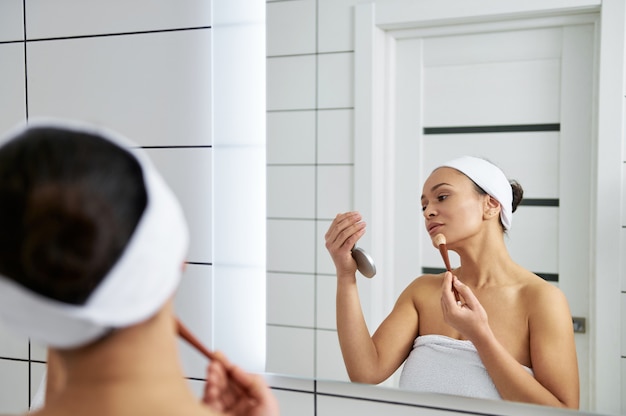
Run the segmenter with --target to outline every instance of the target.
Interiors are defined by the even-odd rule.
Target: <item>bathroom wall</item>
[[[337,342],[334,307],[335,278],[332,263],[324,245],[324,235],[332,219],[338,213],[354,209],[353,198],[354,144],[353,129],[354,105],[353,99],[354,31],[353,7],[358,0],[291,0],[287,1],[267,1],[267,147],[268,203],[267,207],[268,255],[268,371],[321,379],[348,380]]]
[[[249,370],[263,372],[265,360],[265,213],[263,209],[265,198],[265,3],[259,0],[190,0],[138,1],[2,0],[0,10],[0,131],[5,131],[19,122],[41,116],[75,118],[119,130],[145,149],[181,201],[190,227],[190,248],[187,267],[175,300],[178,317],[208,346],[224,351],[235,361]],[[45,367],[45,349],[0,328],[0,413],[24,413],[38,387]],[[199,395],[203,385],[207,360],[181,341],[181,356],[188,381]],[[234,298],[248,305],[243,315]],[[255,72],[236,71],[251,66],[259,67]],[[249,345],[247,336],[255,337],[259,344]]]

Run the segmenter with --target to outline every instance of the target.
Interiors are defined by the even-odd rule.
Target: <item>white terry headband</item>
[[[8,327],[40,344],[60,348],[75,348],[92,342],[112,329],[126,327],[143,321],[154,315],[174,293],[179,283],[188,246],[188,229],[180,204],[144,152],[131,142],[109,131],[94,127],[59,121],[32,122],[0,140],[0,146],[31,127],[52,127],[93,134],[128,150],[141,165],[147,196],[147,205],[123,253],[83,305],[72,305],[44,297],[0,275],[0,318]]]
[[[512,223],[512,189],[508,180],[500,168],[481,158],[469,156],[464,156],[445,163],[439,167],[451,167],[463,173],[473,181],[487,193],[498,201],[501,206],[500,218],[505,229],[510,230]]]

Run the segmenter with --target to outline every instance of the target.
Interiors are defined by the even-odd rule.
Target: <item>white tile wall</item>
[[[212,164],[213,150],[209,148],[158,148],[145,150],[152,160],[155,166],[176,195],[182,206],[189,226],[190,240],[189,252],[187,258],[188,262],[205,263],[213,262],[212,251],[212,191],[213,183]]]
[[[312,109],[316,107],[316,60],[315,56],[305,55],[303,56],[279,57],[269,58],[267,61],[267,111],[279,110]]]
[[[318,34],[318,50],[320,53],[329,52],[342,52],[354,50],[354,32],[355,28],[354,7],[360,0],[318,0],[319,27]]]
[[[323,164],[352,164],[354,161],[354,125],[353,110],[349,109],[342,109],[338,110],[326,110],[318,112],[318,132],[317,151],[318,163]]]
[[[620,234],[621,232],[621,239],[622,259],[626,259],[626,229],[622,228]],[[621,290],[622,292],[626,292],[626,268],[622,266],[621,271]]]
[[[621,330],[621,355],[623,360],[626,360],[626,327],[622,325]],[[626,318],[626,293],[622,292],[620,297],[621,299],[621,316],[620,316],[622,323]]]
[[[267,227],[267,269],[270,271],[278,271],[310,273],[314,271],[315,247],[315,222],[310,220],[268,220]]]
[[[276,112],[267,114],[267,162],[269,165],[276,164],[314,164],[316,153],[316,111],[295,111],[293,112]],[[321,119],[321,113],[318,117]]]
[[[0,44],[0,73],[4,75],[0,79],[0,108],[4,109],[0,113],[0,131],[4,132],[19,123],[24,121],[26,117],[26,107],[24,57],[24,49],[23,44],[14,43],[16,44]],[[5,9],[0,9],[3,13]]]
[[[349,381],[349,380],[339,345],[337,331],[317,330],[316,357],[317,357],[316,368],[316,378],[323,380],[330,380]]]
[[[3,12],[0,15],[0,42],[22,40],[24,39],[23,14],[23,0],[4,0],[0,10]]]
[[[620,346],[621,346],[621,400],[621,408],[626,410],[626,327],[626,267],[623,266],[623,259],[626,258],[626,254],[622,256],[621,279],[621,293],[620,298],[621,306],[620,310],[621,328]],[[622,186],[622,216],[621,243],[622,253],[624,253],[626,249],[626,228],[623,227],[626,223],[626,211],[624,201],[626,193],[626,182],[625,178],[626,172],[626,165],[622,163],[622,178],[621,182]]]
[[[288,274],[268,273],[267,278],[267,324],[274,325],[308,327],[315,327],[315,307],[313,294],[315,289],[314,277],[312,275],[300,274]]]
[[[317,242],[316,270],[319,273],[335,276],[335,268],[330,255],[325,247],[325,235],[329,228],[331,223],[335,216],[334,214],[330,220],[318,220],[316,224]]]
[[[126,134],[141,145],[210,145],[211,129],[211,40],[210,29],[187,31],[35,42],[28,45],[28,60],[29,116],[73,117],[102,124]]]
[[[164,0],[157,2],[149,0],[136,0],[131,3],[121,0],[110,0],[105,2],[91,1],[75,2],[71,0],[56,0],[52,2],[44,0],[26,0],[27,24],[28,28],[27,33],[28,39],[133,32],[185,28],[207,26],[211,25],[211,3],[203,0],[186,0],[183,8],[177,0]]]
[[[621,223],[623,228],[626,224],[626,162],[622,163],[621,176],[621,187],[622,195],[621,216]],[[622,234],[624,235],[624,230],[622,227]],[[626,241],[625,239],[621,241]]]
[[[267,56],[299,54],[307,54],[314,53],[316,48],[316,0],[293,0],[295,1],[279,2],[267,5]]]
[[[43,362],[47,361],[47,348],[38,344],[31,342],[30,345],[30,356],[31,360],[41,361]]]
[[[9,328],[6,327],[0,322],[0,357],[27,359],[29,358],[29,348],[28,339],[25,338],[18,335]]]
[[[271,326],[267,328],[267,354],[266,370],[271,373],[284,374],[289,374],[298,377],[304,377],[311,378],[315,377],[315,333],[313,329]]]
[[[351,51],[344,53],[335,53],[318,55],[318,84],[317,82],[318,104],[319,108],[345,108],[354,106],[354,90],[353,86],[354,60],[354,55]]]
[[[336,330],[336,296],[337,278],[333,274],[332,276],[318,275],[316,281],[316,300],[317,304],[316,308],[317,318],[317,327],[323,329]]]
[[[621,388],[621,408],[624,409],[626,408],[626,383],[622,383]],[[626,380],[626,358],[622,357],[621,362],[621,378],[622,380]]]
[[[0,396],[0,411],[6,414],[21,414],[27,412],[29,405],[29,363],[24,361],[20,361],[0,360]]]
[[[317,213],[319,218],[333,218],[339,213],[349,211],[354,208],[353,195],[353,166],[318,166],[318,173],[317,200]]]
[[[311,219],[315,217],[315,199],[316,179],[314,166],[267,166],[267,193],[272,196],[267,200],[267,213],[268,217]]]

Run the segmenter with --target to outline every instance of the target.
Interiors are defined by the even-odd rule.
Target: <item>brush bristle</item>
[[[433,240],[435,244],[435,245],[440,246],[438,245],[446,244],[446,239],[444,235],[442,234],[438,234],[434,236]]]

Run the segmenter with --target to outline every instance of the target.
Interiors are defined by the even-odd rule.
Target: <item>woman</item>
[[[248,374],[233,365],[224,357],[212,361],[208,369],[204,403],[195,398],[186,381],[180,365],[172,299],[182,274],[188,242],[187,226],[180,205],[146,156],[137,149],[128,151],[132,143],[111,133],[84,126],[58,122],[33,124],[12,134],[0,143],[0,317],[7,326],[41,344],[49,346],[52,385],[44,407],[34,415],[217,415],[278,415],[277,403],[260,376]]]
[[[442,233],[446,238],[447,248],[460,256],[460,267],[438,275],[424,275],[414,280],[401,294],[391,312],[371,337],[362,314],[356,283],[356,265],[351,256],[351,248],[365,232],[365,225],[357,211],[337,215],[326,234],[326,245],[337,269],[337,328],[344,361],[351,380],[366,383],[380,383],[389,377],[404,363],[399,386],[410,389],[516,401],[561,407],[579,408],[578,368],[571,317],[567,300],[559,289],[514,262],[507,251],[503,236],[511,226],[512,215],[522,198],[522,187],[516,182],[510,183],[500,169],[483,159],[466,156],[449,162],[434,170],[425,182],[421,199],[426,229],[431,237]]]

